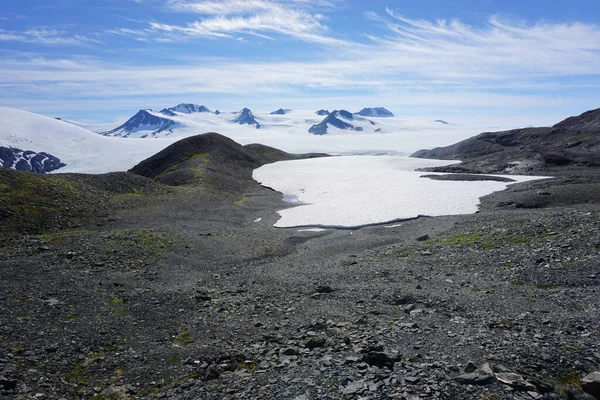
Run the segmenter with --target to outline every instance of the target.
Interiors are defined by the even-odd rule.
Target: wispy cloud
[[[366,16],[384,28],[368,36],[369,45],[347,42],[353,45],[325,55],[321,52],[310,61],[232,59],[188,60],[159,66],[122,64],[94,59],[5,56],[0,66],[0,92],[23,97],[34,92],[41,98],[51,98],[57,94],[66,99],[101,98],[125,99],[134,96],[174,98],[196,96],[232,99],[247,97],[267,99],[337,97],[344,99],[360,95],[367,101],[373,98],[406,106],[410,104],[467,107],[540,107],[542,103],[560,105],[600,101],[600,26],[595,24],[542,22],[529,24],[492,17],[476,28],[459,21],[426,21],[407,18],[391,10],[382,15],[371,13]],[[290,1],[298,8],[287,9],[281,2],[261,0],[242,2],[246,15],[239,15],[230,10],[238,1],[171,1],[168,7],[200,7],[207,18],[183,26],[154,22],[147,28],[132,30],[121,29],[110,32],[142,39],[157,32],[165,34],[152,39],[179,40],[179,35],[239,39],[251,34],[274,38],[280,34],[325,45],[331,39],[324,19],[311,12],[314,2]],[[0,32],[9,36],[13,32]]]
[[[11,41],[27,43],[32,43],[44,45],[81,45],[93,43],[101,43],[98,39],[88,37],[78,34],[70,34],[62,30],[50,28],[32,28],[21,31],[8,31],[0,29],[0,41]]]
[[[316,8],[325,9],[334,7],[334,2],[323,0],[238,0],[208,1],[170,0],[165,4],[171,11],[188,13],[203,17],[183,25],[167,24],[155,21],[149,22],[151,28],[156,32],[164,32],[172,40],[199,37],[239,39],[240,35],[256,36],[265,39],[272,39],[272,35],[282,35],[303,41],[324,44],[344,44],[349,42],[331,37],[328,33],[329,29],[324,22],[327,18],[322,14],[313,10]]]

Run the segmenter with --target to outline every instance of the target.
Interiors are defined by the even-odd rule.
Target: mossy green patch
[[[522,281],[512,280],[514,281],[511,281],[507,282],[511,285],[516,286],[524,286],[525,283]]]
[[[182,346],[186,346],[194,342],[193,341],[193,340],[190,333],[188,328],[186,327],[176,336],[173,338],[172,342],[177,345]]]
[[[108,301],[107,304],[112,314],[113,314],[117,316],[122,317],[127,315],[126,308],[125,304],[123,299],[117,298],[113,298]]]
[[[557,287],[556,285],[552,284],[536,284],[535,287],[539,289],[545,290],[549,290],[556,289]]]
[[[110,242],[113,248],[131,248],[140,249],[158,256],[163,255],[166,249],[181,240],[180,236],[173,234],[164,232],[157,229],[125,229],[121,230],[113,231],[110,237]]]

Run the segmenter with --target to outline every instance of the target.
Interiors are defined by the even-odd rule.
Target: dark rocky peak
[[[270,113],[270,115],[284,115],[291,110],[286,110],[281,108],[277,110]]]
[[[594,109],[586,112],[578,116],[571,117],[564,120],[553,126],[554,129],[562,129],[575,130],[589,132],[600,132],[600,109]]]
[[[247,124],[248,125],[255,125],[257,129],[260,128],[260,125],[256,120],[250,109],[246,108],[245,107],[233,121],[235,123],[237,123],[241,125]]]
[[[375,107],[373,108],[364,108],[360,111],[355,114],[366,117],[392,117],[395,115],[384,107]]]
[[[165,115],[168,116],[174,116],[178,115],[175,113],[170,109],[164,108],[166,109],[161,110],[160,113]]]
[[[216,115],[220,115],[221,113],[218,109],[214,112],[215,114]]]
[[[347,111],[343,110],[333,110],[321,123],[314,125],[309,129],[309,133],[317,135],[324,135],[328,133],[328,129],[329,125],[333,126],[339,129],[346,130],[361,131],[364,129],[361,127],[356,127],[353,125],[342,120],[342,119],[353,120],[353,115]]]
[[[348,111],[344,110],[334,110],[331,114],[337,116],[335,117],[341,118],[339,117],[349,120],[354,120],[354,115]]]
[[[434,122],[441,123],[441,124],[448,125],[449,123],[447,121],[438,119],[439,120],[435,120]]]
[[[102,135],[109,136],[129,136],[130,133],[141,131],[149,131],[148,135],[155,135],[164,131],[169,131],[180,125],[171,119],[159,117],[151,113],[152,110],[141,110],[127,121],[125,123],[114,129],[106,132],[101,132]]]
[[[198,113],[207,112],[213,112],[206,107],[202,105],[198,105],[189,103],[182,103],[178,105],[167,109],[165,109],[172,112],[176,112],[186,114]]]
[[[317,111],[316,110],[316,114],[320,116],[327,116],[331,113],[328,110],[322,109]]]
[[[0,146],[0,168],[14,169],[19,171],[32,172],[44,174],[66,166],[60,159],[50,154],[43,152],[38,153],[33,151],[9,147],[4,147]]]

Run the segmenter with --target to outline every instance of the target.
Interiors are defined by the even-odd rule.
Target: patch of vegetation
[[[81,364],[76,364],[70,371],[64,374],[65,380],[78,384],[84,384],[84,385],[89,383],[89,378],[87,375],[87,371],[85,366]]]
[[[107,302],[107,305],[110,309],[111,313],[120,317],[126,316],[127,314],[125,308],[124,300],[117,298],[113,298]]]
[[[168,359],[167,362],[168,365],[176,365],[180,364],[182,360],[182,356],[181,353],[176,353]]]
[[[410,248],[406,246],[404,246],[396,249],[396,257],[401,258],[406,258],[409,256],[409,252]]]
[[[522,281],[518,281],[514,280],[516,281],[511,281],[507,282],[511,285],[516,286],[523,286],[525,283]]]
[[[556,285],[552,284],[536,284],[535,287],[539,289],[545,290],[549,290],[556,289],[557,287]]]
[[[189,334],[189,330],[186,326],[179,334],[173,338],[172,342],[177,345],[182,346],[186,346],[194,342],[193,341],[193,340],[190,333]]]
[[[244,360],[246,361],[237,364],[236,366],[236,370],[243,369],[244,369],[249,372],[251,372],[259,365],[257,361],[253,360]]]
[[[240,199],[236,201],[234,201],[234,204],[237,205],[243,205],[247,200],[247,199],[245,196]]]
[[[509,270],[514,268],[514,266],[510,263],[506,263],[502,266],[506,269],[510,269]]]
[[[111,236],[111,244],[113,247],[140,248],[146,250],[152,254],[158,256],[162,255],[166,249],[180,240],[178,235],[163,232],[157,229],[128,229],[115,231]]]
[[[582,373],[578,371],[573,369],[563,370],[559,371],[555,374],[555,378],[558,383],[562,385],[567,385],[577,387],[581,387],[580,379],[583,377]]]

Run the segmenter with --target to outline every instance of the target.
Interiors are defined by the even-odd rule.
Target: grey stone
[[[581,379],[581,386],[584,391],[596,397],[596,398],[600,398],[600,372],[596,371],[591,373],[590,373]]]
[[[468,373],[457,376],[453,379],[458,382],[464,384],[482,385],[486,385],[492,383],[494,379],[494,377],[490,375],[483,375],[472,373]]]

